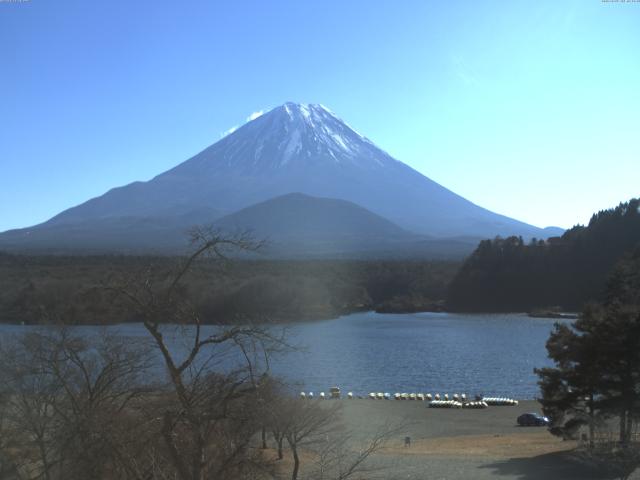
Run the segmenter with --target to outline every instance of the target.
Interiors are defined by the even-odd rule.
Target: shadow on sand
[[[508,476],[522,480],[599,480],[616,478],[601,472],[597,471],[590,467],[579,463],[572,452],[555,452],[533,457],[507,459],[503,461],[498,461],[478,467],[484,469],[491,469],[496,476]]]

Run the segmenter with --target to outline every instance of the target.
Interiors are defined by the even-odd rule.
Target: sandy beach
[[[327,402],[341,402],[345,426],[354,436],[356,442],[363,441],[384,424],[403,425],[401,431],[389,441],[385,449],[371,458],[371,465],[379,469],[365,478],[454,480],[458,479],[551,480],[584,480],[606,478],[577,463],[572,457],[572,451],[578,446],[576,441],[564,441],[551,435],[545,427],[519,427],[516,422],[517,415],[527,412],[540,412],[540,405],[534,401],[522,401],[516,406],[496,406],[481,410],[463,409],[442,409],[428,408],[426,402],[408,401],[356,399],[352,400],[327,400]],[[411,437],[411,445],[405,448],[403,439],[407,436]],[[640,478],[637,472],[633,479]]]

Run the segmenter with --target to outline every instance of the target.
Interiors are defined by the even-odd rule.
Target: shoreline
[[[572,455],[578,445],[576,441],[565,441],[550,434],[546,427],[521,427],[516,424],[517,415],[528,412],[540,412],[540,404],[534,400],[523,400],[516,406],[491,406],[483,410],[463,409],[444,409],[428,408],[426,402],[415,401],[353,400],[341,399],[344,425],[353,436],[356,446],[366,442],[381,425],[400,425],[400,430],[391,438],[382,450],[372,457],[371,466],[396,478],[419,480],[429,478],[450,480],[468,478],[476,480],[519,480],[525,478],[534,480],[584,480],[597,478],[589,468],[574,462]],[[405,446],[405,437],[410,437],[410,446]]]
[[[514,315],[531,318],[566,319],[571,319],[578,318],[577,314],[573,313],[563,313],[561,317],[555,316],[533,315],[527,312],[522,311],[516,312],[505,312],[501,311],[491,312],[480,311],[476,312],[464,311],[455,311],[439,309],[427,310],[405,311],[379,311],[374,308],[369,309],[357,309],[350,311],[336,312],[335,314],[324,316],[325,315],[312,316],[294,319],[290,318],[279,318],[266,321],[256,321],[254,325],[282,325],[305,324],[333,320],[337,320],[341,318],[359,314],[398,315],[410,315],[424,313],[444,314],[465,316],[482,315]],[[0,318],[0,325],[12,326],[37,327],[112,327],[141,324],[143,321],[136,320],[108,323],[96,323],[92,322],[80,323],[20,323],[8,321],[2,321]],[[216,326],[221,327],[239,324],[232,322],[219,323],[211,322],[203,322],[200,326]],[[171,323],[162,323],[165,325],[171,325]]]
[[[305,317],[293,319],[291,318],[276,318],[266,321],[257,321],[252,324],[259,325],[281,325],[304,324],[333,320],[337,320],[342,318],[360,314],[374,314],[383,316],[392,315],[411,315],[425,313],[466,316],[485,315],[493,315],[497,316],[512,315],[531,318],[547,318],[554,319],[559,317],[533,315],[524,311],[505,312],[501,311],[490,312],[480,311],[475,312],[467,311],[435,310],[403,311],[388,311],[380,312],[373,308],[371,309],[358,309],[350,311],[336,312],[335,314],[326,316],[322,315]],[[109,323],[98,323],[94,322],[78,323],[20,323],[12,321],[4,321],[0,318],[0,325],[13,326],[38,327],[81,327],[85,326],[98,327],[113,327],[118,326],[142,324],[143,322],[137,319],[128,321],[124,321]],[[211,322],[203,321],[200,326],[227,326],[245,324],[236,322]],[[168,322],[161,325],[176,325]],[[562,315],[576,315],[577,319],[577,314],[568,313]],[[569,319],[574,317],[561,317]]]

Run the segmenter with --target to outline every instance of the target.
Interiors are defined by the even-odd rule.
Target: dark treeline
[[[585,460],[593,469],[598,468],[611,477],[627,479],[640,465],[640,248],[621,260],[608,277],[601,303],[589,303],[574,324],[557,323],[545,345],[555,367],[536,369],[542,394],[540,401],[544,411],[552,420],[551,433],[566,438],[576,438],[582,433],[588,440],[577,452],[576,458]]]
[[[249,260],[229,262],[204,259],[194,267],[182,293],[188,296],[207,323],[230,323],[246,318],[261,318],[267,321],[285,321],[327,318],[362,310],[401,311],[419,310],[436,306],[445,298],[447,286],[460,266],[458,262],[317,260],[311,261],[265,261]],[[182,260],[177,257],[114,256],[36,256],[0,254],[0,323],[41,323],[98,324],[140,321],[121,301],[115,301],[107,286],[115,280],[123,278],[162,277]]]
[[[588,301],[601,298],[607,276],[617,262],[632,251],[640,242],[640,200],[634,199],[615,208],[599,212],[593,216],[587,227],[577,226],[569,230],[561,237],[550,238],[546,241],[534,239],[526,244],[521,237],[500,238],[482,241],[476,250],[462,267],[450,286],[447,297],[447,308],[459,311],[528,311],[540,308],[559,307],[566,310],[578,311]]]

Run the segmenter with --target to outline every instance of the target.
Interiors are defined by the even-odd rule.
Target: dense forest
[[[277,322],[329,318],[360,310],[399,311],[413,311],[438,308],[446,294],[446,288],[460,266],[458,262],[400,261],[273,261],[237,260],[226,262],[202,259],[191,270],[182,293],[188,297],[206,323],[230,323],[248,319]],[[129,306],[113,294],[113,285],[122,285],[145,279],[156,283],[176,269],[184,259],[177,257],[111,256],[26,256],[0,254],[0,323],[29,323],[104,324],[139,320]]]
[[[595,213],[587,226],[577,226],[567,231],[560,237],[551,238],[546,241],[533,239],[526,244],[521,237],[498,238],[482,241],[454,278],[447,293],[447,308],[456,311],[527,311],[557,307],[569,311],[581,310],[586,301],[601,300],[608,275],[616,263],[632,252],[640,243],[640,199],[634,199],[615,208]]]

